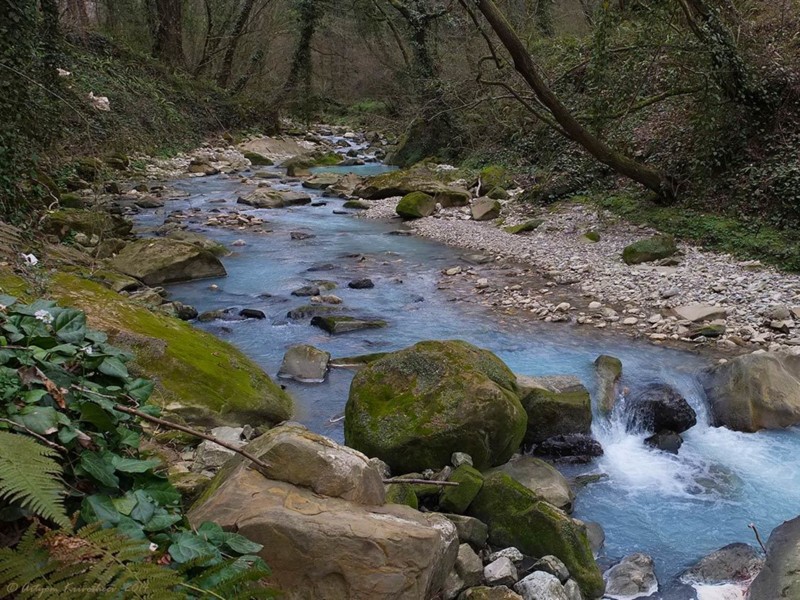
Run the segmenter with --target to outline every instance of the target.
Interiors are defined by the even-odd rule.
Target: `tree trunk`
[[[153,49],[153,55],[174,67],[182,67],[185,62],[183,51],[182,24],[182,0],[155,0],[154,6],[155,28],[155,41]]]
[[[245,0],[243,7],[235,24],[226,50],[220,70],[217,77],[217,84],[224,88],[228,87],[231,75],[233,62],[238,45],[248,21],[251,12],[256,0]]]
[[[299,0],[298,7],[300,26],[299,36],[293,56],[290,72],[284,87],[284,91],[287,95],[295,97],[298,101],[298,108],[307,120],[310,116],[312,93],[311,95],[313,67],[311,51],[311,43],[322,12],[319,0]]]
[[[581,145],[592,156],[615,171],[641,184],[663,197],[670,199],[674,196],[673,185],[667,176],[660,171],[640,163],[614,150],[584,127],[552,91],[539,73],[529,53],[514,30],[492,0],[477,0],[477,6],[511,56],[516,70],[525,80],[543,106],[548,110],[563,130],[565,136]]]

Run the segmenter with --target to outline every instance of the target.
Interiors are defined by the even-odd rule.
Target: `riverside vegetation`
[[[0,537],[0,587],[20,597],[53,597],[99,590],[100,597],[479,598],[546,600],[703,593],[713,588],[753,600],[796,597],[798,519],[778,525],[761,553],[745,544],[727,546],[663,580],[658,555],[603,556],[601,525],[574,518],[576,485],[551,465],[599,460],[598,429],[619,423],[655,452],[678,456],[699,423],[744,432],[783,429],[794,440],[800,418],[798,390],[798,266],[798,7],[795,2],[689,0],[656,3],[572,1],[442,3],[405,0],[338,5],[335,0],[204,2],[201,12],[178,0],[108,2],[0,1],[0,210]],[[338,441],[291,422],[298,403],[242,351],[194,325],[206,323],[224,335],[237,321],[274,318],[264,306],[197,312],[163,288],[177,282],[225,277],[227,260],[284,217],[342,199],[334,211],[405,222],[400,234],[416,233],[481,253],[442,270],[438,287],[502,314],[644,337],[658,345],[685,345],[722,360],[698,379],[707,403],[702,409],[664,382],[628,389],[620,360],[599,357],[592,392],[574,375],[518,376],[493,353],[460,340],[424,341],[397,351],[342,358],[305,344],[288,349],[278,376],[311,385],[328,379],[331,366],[355,368]],[[291,292],[308,303],[288,311],[286,321],[318,327],[332,338],[392,330],[392,320],[351,309],[333,274]],[[182,204],[186,179],[233,181],[242,195]],[[401,169],[367,178],[351,171],[383,168],[383,160]],[[314,232],[292,231],[291,242],[314,244]],[[351,279],[353,291],[375,288],[371,278]],[[336,264],[312,266],[324,277]]]

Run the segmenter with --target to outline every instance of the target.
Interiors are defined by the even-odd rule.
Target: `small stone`
[[[571,306],[568,302],[562,302],[556,306],[555,310],[559,312],[566,312],[570,310]]]
[[[364,278],[358,279],[348,282],[348,287],[352,289],[369,289],[374,288],[374,284],[372,280],[368,278]]]
[[[444,274],[448,276],[453,276],[461,273],[462,272],[462,268],[460,266],[456,266],[445,270]]]
[[[592,301],[587,307],[591,310],[597,310],[603,307],[601,303],[597,301]]]
[[[542,571],[535,571],[520,581],[514,586],[514,590],[518,593],[526,600],[569,600],[564,588],[557,577]]]
[[[484,568],[483,573],[487,586],[511,586],[515,584],[518,577],[517,570],[512,561],[506,557],[501,557],[491,563]]]
[[[627,326],[636,325],[639,321],[639,319],[635,317],[627,317],[629,318],[625,318],[622,322],[623,325],[629,325]]]
[[[557,577],[562,584],[569,580],[570,574],[568,569],[561,560],[556,557],[551,555],[547,555],[535,562],[532,568],[533,571],[543,571]]]
[[[516,563],[520,562],[524,560],[524,556],[521,551],[514,547],[509,547],[490,554],[489,559],[490,562],[494,562],[500,558],[507,558]]]
[[[233,242],[232,243],[231,245],[235,247],[241,247],[247,245],[247,244],[244,240],[240,239],[238,239]]]
[[[451,463],[453,467],[457,468],[466,463],[469,466],[473,466],[473,462],[472,458],[469,454],[461,452],[454,452],[451,457]]]
[[[476,281],[475,288],[478,289],[484,289],[489,287],[489,282],[487,278],[480,278]]]

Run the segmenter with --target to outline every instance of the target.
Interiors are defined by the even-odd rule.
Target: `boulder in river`
[[[766,545],[767,556],[764,566],[751,585],[748,591],[747,600],[797,600],[800,596],[800,545],[800,516],[781,524],[772,531]]]
[[[237,203],[251,206],[255,208],[271,209],[292,206],[309,204],[311,201],[311,196],[303,192],[289,191],[281,191],[266,187],[257,188],[257,189],[245,196],[238,198]]]
[[[506,462],[519,447],[526,429],[527,417],[518,399],[515,376],[502,361],[490,352],[459,340],[421,342],[407,349],[391,353],[363,367],[353,379],[345,413],[345,439],[347,444],[388,463],[394,472],[411,472],[448,465],[453,452],[466,452],[472,457],[476,468],[483,469]]]
[[[681,433],[696,425],[696,413],[683,396],[669,385],[659,383],[649,385],[633,394],[626,402],[626,407],[628,419],[628,428],[636,430],[654,433],[667,431]]]
[[[342,176],[332,173],[319,173],[303,181],[302,186],[305,188],[323,190],[337,183]]]
[[[568,434],[549,438],[536,446],[534,450],[534,454],[552,459],[561,460],[566,462],[583,463],[590,462],[594,457],[603,456],[603,450],[601,444],[590,435],[580,434]]]
[[[311,319],[311,325],[319,328],[333,335],[369,329],[383,328],[387,326],[387,322],[382,320],[372,319],[360,319],[354,317],[335,315],[329,316],[316,316]]]
[[[696,583],[713,585],[732,582],[749,582],[759,573],[764,564],[764,559],[759,551],[752,546],[742,543],[733,543],[719,549],[704,557],[683,573],[680,580],[686,583]]]
[[[524,441],[526,445],[537,444],[551,437],[576,433],[585,434],[590,433],[592,418],[590,394],[577,377],[571,376],[554,376],[540,377],[518,376],[517,383],[521,402],[528,415],[528,426]]]
[[[571,489],[567,480],[560,472],[547,462],[534,457],[523,455],[517,455],[508,462],[487,472],[487,474],[495,472],[505,473],[521,484],[535,493],[538,497],[567,512],[571,512],[575,496]]]
[[[112,260],[112,265],[122,273],[141,280],[148,285],[153,285],[213,277],[225,276],[226,272],[222,264],[215,255],[192,244],[164,238],[144,238],[127,244]]]
[[[312,346],[304,344],[298,344],[290,347],[285,354],[278,374],[278,378],[292,379],[302,382],[323,382],[328,371],[330,359],[330,353],[318,349]]]
[[[489,542],[496,546],[505,547],[512,546],[531,556],[554,555],[564,563],[586,597],[595,598],[602,596],[604,588],[603,578],[593,556],[585,528],[562,511],[542,500],[533,492],[504,473],[495,472],[487,476],[479,494],[469,507],[469,514],[487,523],[489,530]]]
[[[413,219],[427,217],[433,214],[436,209],[436,200],[431,196],[423,192],[413,192],[404,196],[397,205],[395,211],[398,215],[405,219]]]
[[[444,517],[433,513],[424,514],[405,506],[384,503],[380,469],[359,453],[295,425],[285,425],[270,431],[247,446],[249,452],[271,465],[263,474],[242,460],[234,459],[226,465],[189,513],[190,522],[195,525],[207,520],[217,522],[227,531],[235,531],[264,546],[259,554],[274,570],[269,582],[280,589],[285,599],[325,598],[331,600],[365,600],[377,598],[404,600],[433,597],[442,587],[456,560],[459,546],[455,526]]]
[[[629,265],[644,263],[666,258],[673,256],[678,250],[677,246],[673,237],[666,235],[660,235],[632,243],[624,248],[622,254],[623,261]]]
[[[771,429],[787,427],[800,423],[800,356],[779,352],[771,353],[742,355],[712,368],[705,379],[704,386],[709,402],[714,425],[727,427],[738,431],[753,432],[762,429]]]
[[[405,196],[413,192],[422,192],[432,197],[444,207],[461,206],[467,206],[472,196],[465,188],[445,183],[436,179],[437,174],[428,172],[423,168],[396,171],[367,178],[362,184],[355,188],[354,195],[368,199],[382,199],[397,196]]]
[[[601,355],[595,361],[595,370],[598,380],[598,406],[600,413],[607,416],[612,412],[617,400],[619,381],[622,375],[622,363],[618,358],[607,355]]]
[[[368,278],[362,278],[353,280],[348,283],[348,287],[352,289],[367,289],[374,288],[374,284],[372,280]]]
[[[605,596],[617,600],[627,600],[634,598],[649,596],[659,589],[655,573],[653,559],[647,555],[638,553],[627,556],[620,562],[609,569],[604,575],[606,582]]]

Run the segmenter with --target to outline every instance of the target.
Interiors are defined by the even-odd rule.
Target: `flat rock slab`
[[[138,279],[151,286],[166,283],[214,277],[226,276],[226,272],[220,260],[210,252],[188,243],[164,238],[146,238],[127,244],[112,261],[113,266],[122,273]]]
[[[326,317],[320,316],[315,316],[311,321],[311,325],[318,327],[333,335],[368,329],[382,328],[387,326],[386,321],[378,320],[364,320],[351,317],[341,316],[330,316]]]
[[[724,308],[701,304],[692,304],[677,307],[672,310],[679,319],[687,320],[693,322],[699,322],[720,319],[725,319],[728,311]]]

